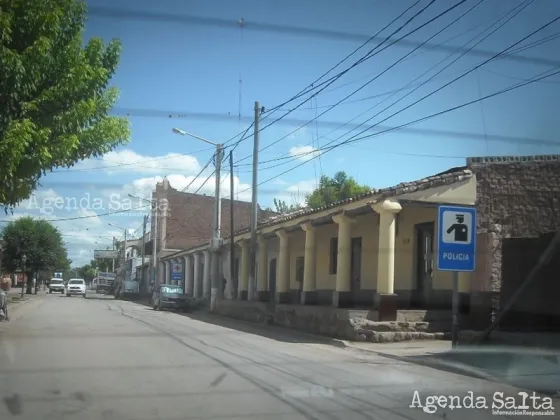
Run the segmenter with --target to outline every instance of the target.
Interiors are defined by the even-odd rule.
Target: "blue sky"
[[[183,189],[209,160],[213,152],[206,143],[171,133],[175,126],[217,142],[224,142],[250,126],[255,100],[269,110],[298,93],[416,1],[348,0],[300,1],[288,0],[280,2],[248,0],[179,1],[163,0],[159,2],[89,0],[90,12],[85,37],[119,38],[123,44],[121,63],[113,82],[121,91],[114,115],[129,115],[132,131],[131,142],[104,157],[83,162],[73,168],[46,175],[34,203],[24,202],[16,214],[39,214],[45,198],[59,196],[65,199],[101,199],[101,206],[59,208],[44,216],[53,219],[99,215],[117,208],[110,206],[111,196],[120,205],[129,192],[146,197],[156,181],[167,175],[173,187]],[[299,201],[322,174],[331,175],[342,169],[362,183],[378,188],[420,178],[465,163],[465,156],[559,154],[557,99],[560,91],[560,75],[408,127],[339,148],[314,159],[313,153],[297,157],[299,153],[323,147],[328,141],[341,141],[363,130],[344,123],[360,124],[405,95],[461,54],[452,55],[453,48],[469,47],[490,31],[491,25],[518,5],[530,4],[513,19],[438,76],[368,122],[384,128],[398,126],[509,87],[553,68],[560,45],[559,37],[513,56],[493,61],[397,115],[391,115],[488,59],[484,52],[500,52],[560,14],[559,1],[486,0],[429,42],[436,48],[421,48],[345,101],[295,133],[289,134],[366,83],[479,2],[468,0],[453,11],[352,69],[319,95],[261,133],[261,148],[271,146],[260,153],[259,181],[271,180],[259,186],[260,205],[271,205],[273,197]],[[108,225],[109,221],[126,229],[137,229],[142,222],[141,214],[55,221],[66,236],[72,260],[79,265],[90,260],[94,248],[104,248],[120,230]],[[250,158],[238,163],[234,172],[237,198],[250,199]],[[401,36],[460,1],[437,0],[395,37]],[[236,162],[252,153],[252,138],[241,142],[233,154]],[[374,40],[335,70],[329,77],[351,65],[379,42]],[[518,46],[558,33],[560,29],[558,21]],[[283,110],[263,116],[262,127],[284,114]],[[194,192],[212,172],[207,170],[187,191]],[[431,1],[422,0],[406,15],[407,19]],[[210,195],[214,185],[212,177],[199,191]],[[405,21],[401,19],[379,36],[387,36]],[[281,108],[288,110],[309,97],[304,97]],[[445,62],[423,76],[418,77],[446,58]],[[293,28],[307,28],[306,34]],[[306,164],[290,170],[306,160]]]

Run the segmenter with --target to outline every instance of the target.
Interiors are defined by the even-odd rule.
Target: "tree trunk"
[[[36,272],[35,275],[36,279],[37,279],[35,283],[34,292],[35,295],[37,295],[38,288],[39,282],[39,272]]]
[[[33,292],[33,273],[31,272],[29,272],[25,274],[27,274],[26,289],[26,294],[32,294]]]

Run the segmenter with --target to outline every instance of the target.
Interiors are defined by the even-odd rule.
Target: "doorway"
[[[276,292],[276,274],[277,260],[276,258],[272,258],[269,263],[269,271],[268,276],[269,282],[270,300],[273,301],[275,300]]]
[[[303,257],[297,257],[295,263],[295,270],[296,270],[295,274],[297,286],[297,294],[295,302],[300,303],[301,301],[301,297],[303,288],[304,276],[304,270],[305,258]]]
[[[420,308],[425,309],[429,304],[430,296],[432,289],[434,261],[434,242],[435,222],[415,224],[415,254],[416,266],[415,275],[416,288],[411,299],[411,306],[415,308]]]
[[[352,300],[355,305],[360,303],[361,282],[362,254],[362,237],[356,237],[351,239],[351,290]]]

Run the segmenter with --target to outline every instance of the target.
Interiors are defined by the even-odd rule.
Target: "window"
[[[337,267],[338,245],[338,238],[331,238],[330,243],[330,253],[329,270],[330,274],[336,274],[337,272]]]
[[[70,279],[69,284],[84,284],[84,280],[71,280]]]

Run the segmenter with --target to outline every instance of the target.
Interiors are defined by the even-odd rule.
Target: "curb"
[[[506,379],[489,374],[482,370],[459,362],[451,363],[441,359],[434,361],[421,360],[417,358],[418,356],[400,356],[375,350],[370,350],[356,347],[343,343],[346,348],[356,350],[365,353],[373,354],[395,360],[420,366],[447,372],[500,384],[506,384],[516,388],[523,389],[524,387],[511,383],[506,382]],[[557,391],[530,389],[524,389],[530,391],[553,397],[557,396]]]

